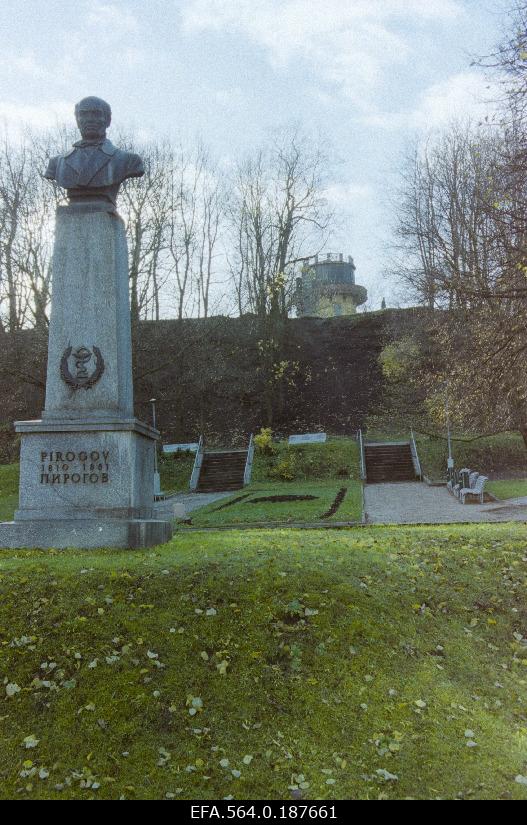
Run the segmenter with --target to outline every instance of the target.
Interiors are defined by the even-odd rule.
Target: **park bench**
[[[485,476],[478,474],[473,487],[462,488],[459,492],[459,497],[462,504],[466,503],[465,499],[468,497],[477,497],[480,503],[484,504],[484,490],[485,482],[489,479]]]
[[[468,484],[462,484],[460,489],[469,489],[473,490],[475,487],[478,479],[480,475],[480,473],[476,471],[470,471],[469,474]]]
[[[459,470],[455,469],[449,470],[449,479],[447,483],[447,487],[452,494],[459,498],[460,490],[467,487],[471,487],[474,485],[470,481],[471,470],[468,468],[463,468]]]
[[[450,493],[454,494],[454,489],[459,483],[459,471],[453,468],[449,468],[447,471],[447,488]]]

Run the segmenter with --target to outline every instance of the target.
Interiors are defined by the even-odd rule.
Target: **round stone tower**
[[[302,276],[297,279],[297,312],[299,316],[332,317],[355,314],[358,306],[366,302],[367,298],[367,292],[365,288],[355,283],[355,266],[351,255],[345,259],[343,253],[326,253],[306,260],[302,270]]]

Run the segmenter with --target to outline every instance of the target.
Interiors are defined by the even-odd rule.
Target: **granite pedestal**
[[[41,420],[16,422],[15,428],[21,435],[19,507],[13,523],[0,524],[0,547],[143,547],[168,541],[172,533],[171,521],[157,519],[154,510],[154,451],[159,432],[133,417],[133,403],[127,246],[124,225],[111,204],[97,201],[58,207],[53,266],[53,292],[50,325],[45,409]]]

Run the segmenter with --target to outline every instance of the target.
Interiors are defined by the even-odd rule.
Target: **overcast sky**
[[[298,123],[322,137],[339,162],[327,195],[341,215],[341,223],[330,249],[355,256],[357,281],[369,289],[377,305],[384,294],[393,303],[397,290],[382,277],[391,216],[386,193],[393,185],[405,144],[417,133],[445,125],[452,116],[483,116],[489,92],[482,71],[469,65],[474,55],[487,53],[501,37],[510,0],[80,0],[0,0],[0,115],[14,130],[21,121],[38,128],[53,126],[57,118],[72,122],[72,104],[89,93],[101,96],[111,102],[115,124],[136,129],[144,137],[169,134],[189,141],[199,135],[225,164],[261,142],[274,127]]]

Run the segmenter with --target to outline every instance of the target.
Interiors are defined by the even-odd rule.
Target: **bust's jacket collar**
[[[118,150],[111,142],[109,139],[105,139],[97,148],[103,152],[110,157],[114,155]],[[77,151],[78,147],[73,146],[68,152],[64,154],[64,158],[68,158],[72,155]]]
[[[107,138],[100,147],[100,148],[104,153],[112,157],[118,150]]]

